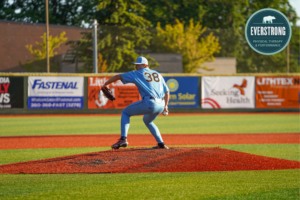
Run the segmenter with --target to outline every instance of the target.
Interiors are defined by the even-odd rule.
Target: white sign
[[[29,76],[28,79],[28,108],[33,109],[66,109],[79,108],[83,108],[84,84],[84,77],[55,77],[33,76]]]
[[[202,100],[201,102],[202,108],[255,108],[255,77],[246,76],[248,77],[202,77],[202,83],[201,85],[202,89]]]

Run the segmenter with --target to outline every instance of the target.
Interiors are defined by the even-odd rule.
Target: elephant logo
[[[263,22],[261,22],[265,24],[268,23],[273,23],[273,21],[271,20],[277,19],[273,16],[266,16],[264,17],[263,18]]]

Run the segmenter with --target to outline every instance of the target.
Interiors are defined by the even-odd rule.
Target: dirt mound
[[[212,171],[227,171],[250,170],[265,170],[288,169],[300,169],[300,162],[254,155],[220,148],[172,148],[168,150],[163,149],[137,148],[130,149],[110,150],[106,151],[55,158],[33,161],[3,165],[0,166],[0,173],[18,174],[23,173],[37,174],[45,173],[49,174],[62,173],[127,173],[150,172],[189,172]]]

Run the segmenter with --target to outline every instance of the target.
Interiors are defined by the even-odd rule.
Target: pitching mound
[[[32,174],[39,173],[53,174],[58,173],[126,173],[149,172],[189,172],[212,171],[227,171],[250,170],[265,170],[288,169],[300,169],[300,162],[254,155],[220,148],[172,148],[168,150],[163,149],[135,148],[130,149],[110,150],[106,151],[55,158],[33,161],[3,165],[0,166],[0,173],[18,174],[23,173],[28,173]]]

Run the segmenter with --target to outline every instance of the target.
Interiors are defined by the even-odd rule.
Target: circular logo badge
[[[169,88],[170,92],[174,92],[178,89],[179,85],[176,79],[169,79],[166,84],[167,84],[168,88]]]
[[[266,55],[272,55],[278,53],[284,49],[288,44],[290,40],[292,32],[290,24],[288,20],[284,14],[277,10],[268,8],[257,11],[253,14],[249,19],[246,24],[245,33],[247,41],[251,48],[255,51],[261,54]]]

